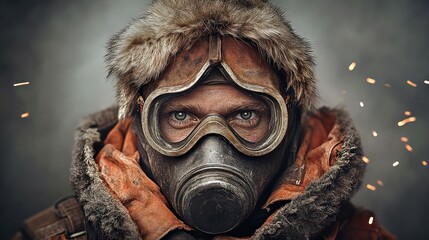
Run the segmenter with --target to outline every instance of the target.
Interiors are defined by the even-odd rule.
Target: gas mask
[[[291,138],[286,134],[288,126],[288,115],[287,100],[282,95],[278,76],[261,56],[257,49],[250,44],[230,37],[212,35],[194,43],[189,49],[185,49],[175,57],[157,81],[146,87],[140,99],[139,118],[143,134],[139,138],[146,155],[142,157],[145,167],[150,173],[177,214],[189,225],[202,232],[209,234],[219,234],[228,232],[239,226],[253,211],[262,194],[282,167],[289,164],[291,160],[284,157]],[[226,85],[249,102],[245,107],[234,106],[232,110],[224,112],[222,108],[215,111],[205,110],[180,103],[187,99],[203,86]],[[187,118],[191,118],[191,123],[182,124]],[[222,99],[227,102],[232,102],[237,99]],[[255,129],[244,124],[253,124]],[[248,121],[243,123],[235,119]]]

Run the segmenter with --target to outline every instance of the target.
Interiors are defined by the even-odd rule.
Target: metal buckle
[[[69,233],[67,230],[64,234],[67,240],[68,239],[72,239],[83,235],[87,233],[86,232],[84,229],[83,231],[81,231],[74,233]]]

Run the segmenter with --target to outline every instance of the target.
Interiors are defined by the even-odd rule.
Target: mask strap
[[[302,137],[301,116],[301,109],[297,108],[292,114],[295,116],[292,123],[287,129],[294,129],[292,135],[293,133],[293,137],[291,140],[289,148],[286,153],[287,164],[286,168],[287,176],[287,182],[296,185],[300,185],[303,179],[305,171],[305,163],[297,162],[297,156],[298,146],[300,141]]]

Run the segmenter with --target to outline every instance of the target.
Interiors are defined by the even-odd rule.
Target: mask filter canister
[[[246,219],[252,210],[254,205],[252,188],[249,185],[237,171],[227,166],[218,166],[207,167],[191,172],[178,187],[176,202],[178,212],[185,220],[200,231],[210,234],[219,234],[227,232],[235,228],[245,219]]]

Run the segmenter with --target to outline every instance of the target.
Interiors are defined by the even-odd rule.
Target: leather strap
[[[81,240],[86,239],[85,222],[85,218],[82,210],[78,202],[74,196],[63,198],[57,201],[54,206],[47,209],[26,220],[24,223],[24,227],[23,231],[24,235],[31,239],[43,240],[61,236],[67,239]]]

